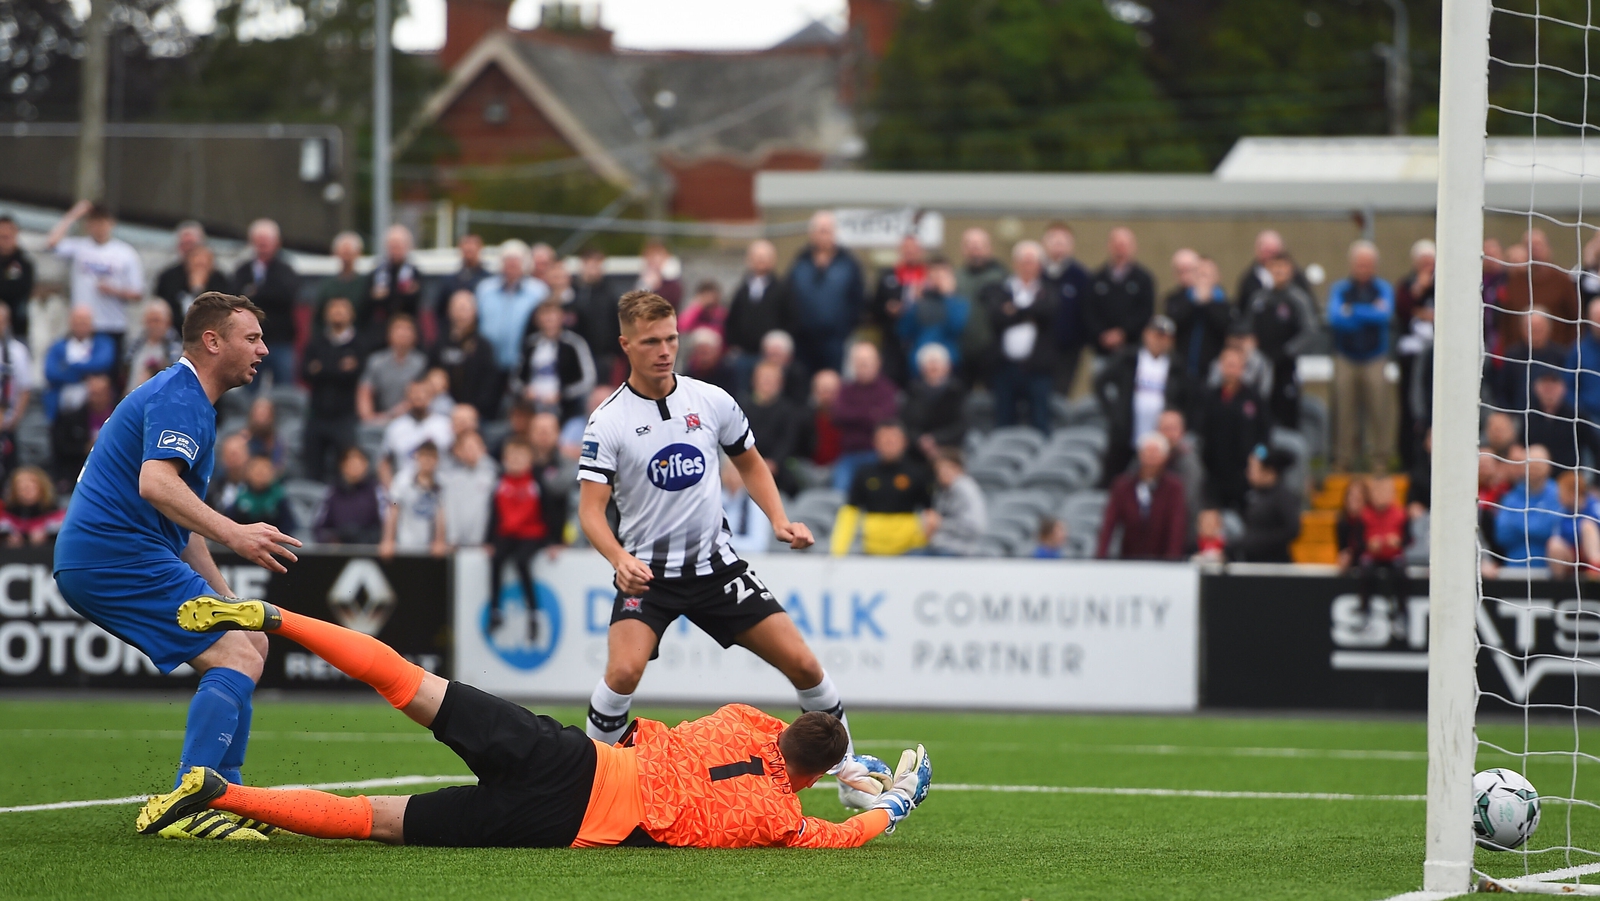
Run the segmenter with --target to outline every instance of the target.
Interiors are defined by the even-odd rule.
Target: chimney
[[[439,52],[438,59],[441,68],[447,70],[453,68],[476,44],[493,31],[507,28],[510,0],[446,0],[446,30],[445,43]]]
[[[859,33],[869,57],[874,60],[881,59],[885,53],[897,27],[902,4],[901,0],[848,0],[848,30]]]

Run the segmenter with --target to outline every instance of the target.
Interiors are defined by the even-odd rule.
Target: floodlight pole
[[[1428,757],[1424,889],[1462,894],[1469,889],[1473,856],[1471,787],[1476,749],[1474,726],[1476,707],[1476,611],[1479,601],[1476,482],[1480,384],[1483,340],[1482,251],[1486,137],[1489,0],[1451,0],[1443,5],[1439,126],[1439,171],[1436,214],[1437,264],[1431,517],[1428,688]]]
[[[391,222],[391,95],[390,57],[391,45],[391,0],[375,0],[373,78],[372,217],[372,240],[370,245],[376,254],[382,251],[384,234]]]

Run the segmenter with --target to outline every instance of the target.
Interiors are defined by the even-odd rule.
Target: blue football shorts
[[[215,594],[214,589],[189,566],[175,557],[168,561],[142,562],[134,566],[63,570],[55,573],[56,583],[64,599],[75,611],[125,642],[144,652],[162,673],[168,673],[206,650],[220,638],[222,633],[196,633],[183,630],[177,623],[177,609],[183,602],[202,594]]]

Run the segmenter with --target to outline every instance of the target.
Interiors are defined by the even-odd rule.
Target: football
[[[1473,825],[1478,845],[1489,850],[1513,850],[1523,845],[1537,829],[1540,815],[1540,804],[1537,790],[1522,774],[1504,768],[1495,768],[1476,773],[1473,779],[1474,801]]]

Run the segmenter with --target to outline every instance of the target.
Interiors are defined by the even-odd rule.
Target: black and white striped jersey
[[[738,455],[756,446],[745,413],[727,392],[708,383],[678,374],[673,390],[662,400],[645,398],[625,383],[591,414],[583,437],[578,479],[611,484],[619,516],[618,537],[624,549],[647,564],[659,578],[683,578],[714,573],[737,563],[722,506],[719,453]]]

